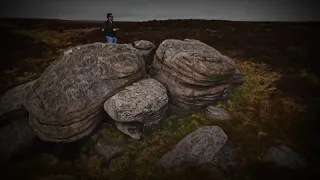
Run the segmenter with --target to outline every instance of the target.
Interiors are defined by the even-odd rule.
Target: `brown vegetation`
[[[316,48],[320,38],[320,28],[319,23],[290,23],[248,22],[214,21],[194,20],[171,20],[167,21],[133,22],[119,22],[120,31],[118,35],[119,43],[127,43],[142,39],[150,41],[158,45],[165,39],[197,39],[204,42],[230,57],[236,62],[246,81],[242,87],[235,89],[231,98],[219,105],[231,111],[234,119],[228,123],[205,119],[203,112],[200,112],[184,118],[172,117],[166,120],[164,130],[155,133],[149,138],[141,140],[127,139],[127,151],[121,156],[111,161],[108,169],[103,166],[100,158],[89,153],[81,153],[74,163],[60,162],[52,157],[50,161],[46,158],[39,160],[39,155],[15,162],[10,162],[10,166],[6,167],[7,175],[11,172],[20,172],[13,177],[28,177],[54,179],[51,175],[67,175],[81,179],[123,179],[145,179],[149,178],[158,179],[197,179],[201,178],[254,179],[256,174],[258,179],[270,179],[271,172],[261,171],[254,165],[264,154],[268,148],[280,144],[285,144],[298,152],[308,160],[308,169],[295,178],[307,179],[317,174],[319,167],[319,136],[318,126],[320,95],[319,75],[320,69],[319,52]],[[47,66],[66,48],[80,44],[105,41],[103,34],[99,29],[101,22],[81,22],[50,20],[3,20],[1,24],[5,27],[5,32],[0,34],[4,48],[4,57],[1,61],[1,94],[9,88],[36,78],[40,75]],[[200,168],[184,167],[167,172],[154,172],[152,165],[155,159],[167,151],[176,143],[193,130],[204,125],[220,125],[237,148],[238,158],[238,168],[232,174],[222,175],[212,171],[209,165]],[[113,138],[123,136],[110,125],[104,127],[104,133]]]

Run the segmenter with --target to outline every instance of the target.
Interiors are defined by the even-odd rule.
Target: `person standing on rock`
[[[105,33],[106,38],[107,42],[107,43],[116,44],[117,42],[116,32],[119,31],[119,28],[116,28],[115,24],[113,20],[113,16],[112,13],[108,13],[107,16],[107,22],[106,20],[102,29]]]

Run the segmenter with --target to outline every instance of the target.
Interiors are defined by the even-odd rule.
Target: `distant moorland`
[[[129,179],[195,179],[218,178],[216,174],[210,171],[210,166],[204,166],[197,169],[188,167],[172,170],[160,175],[152,171],[151,165],[154,159],[160,156],[178,142],[185,136],[199,127],[206,125],[219,125],[226,133],[237,149],[237,168],[233,173],[218,176],[222,179],[271,179],[279,176],[271,176],[272,171],[262,171],[255,165],[263,156],[269,148],[281,144],[287,145],[306,158],[308,165],[307,169],[299,173],[295,178],[306,179],[318,174],[320,168],[319,164],[320,156],[319,126],[320,82],[320,54],[318,49],[320,40],[320,23],[248,22],[243,22],[204,20],[167,20],[165,21],[130,22],[119,22],[118,43],[131,43],[137,40],[147,40],[153,42],[157,47],[164,39],[197,39],[213,47],[225,55],[233,59],[244,76],[245,84],[235,90],[229,100],[218,105],[231,112],[233,119],[229,122],[212,121],[206,118],[202,112],[185,117],[170,117],[165,122],[165,129],[143,140],[128,140],[127,144],[128,148],[127,152],[111,161],[109,167],[102,167],[99,157],[83,153],[83,149],[71,152],[73,159],[64,160],[60,155],[70,151],[63,148],[50,145],[51,149],[45,148],[34,154],[14,159],[0,169],[5,177],[25,179],[59,179],[58,176],[65,175],[78,179]],[[76,21],[25,19],[0,19],[0,26],[4,31],[0,33],[2,48],[0,83],[0,96],[11,88],[35,79],[65,50],[76,45],[98,42],[105,42],[104,34],[100,29],[103,22],[97,21]],[[107,136],[115,138],[121,135],[117,130],[107,124],[103,129]],[[275,172],[283,179],[297,175],[290,172]]]

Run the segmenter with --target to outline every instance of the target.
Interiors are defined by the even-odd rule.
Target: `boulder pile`
[[[14,126],[20,128],[27,121],[35,135],[44,141],[68,143],[79,140],[93,132],[102,120],[104,111],[113,119],[118,130],[135,139],[139,139],[147,131],[153,131],[155,126],[158,126],[168,113],[170,108],[177,112],[188,113],[208,106],[228,97],[232,85],[243,83],[242,75],[232,60],[215,49],[199,41],[190,39],[182,40],[169,39],[162,42],[156,50],[154,43],[147,41],[137,41],[131,44],[117,44],[95,43],[76,46],[66,51],[49,66],[38,79],[18,86],[10,90],[1,97],[0,112],[0,123],[14,121],[23,119],[23,123]],[[213,137],[220,130],[216,128],[210,129],[204,128],[204,132],[209,133],[208,137],[200,134],[199,144],[204,139]],[[214,153],[210,157],[210,161],[214,159],[219,151],[227,142],[227,137],[222,135],[224,141],[218,146],[214,144]],[[25,134],[31,134],[28,138],[24,138],[29,142],[34,136],[27,129]],[[16,131],[9,129],[10,133],[1,133],[6,140],[6,134],[10,135]],[[147,74],[149,65],[151,66],[150,74]],[[191,139],[197,138],[193,135],[189,135]],[[2,143],[1,147],[9,146]],[[7,132],[9,128],[2,128]],[[21,145],[12,145],[17,148]]]
[[[162,42],[157,49],[150,72],[151,77],[156,79],[165,85],[169,92],[170,96],[170,104],[174,112],[184,114],[215,103],[228,97],[231,86],[235,83],[242,83],[242,77],[240,73],[237,69],[235,63],[229,58],[210,46],[197,40],[186,39],[185,41],[179,40],[169,39]]]

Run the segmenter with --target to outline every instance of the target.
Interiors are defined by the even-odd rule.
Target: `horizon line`
[[[190,20],[197,21],[195,20],[202,21],[218,21],[237,22],[262,22],[281,23],[320,23],[320,21],[315,21],[311,20],[305,21],[285,21],[277,20],[279,21],[273,20],[267,20],[269,21],[263,20],[259,21],[251,20],[230,20],[218,19],[214,19],[194,18],[184,18],[186,19],[180,18],[170,18],[166,19],[155,19],[136,21],[138,20],[120,20],[115,22],[142,22],[161,21],[169,21],[180,20],[184,21],[186,20]],[[0,19],[5,20],[5,19],[10,20],[15,20],[13,19],[20,20],[44,20],[63,21],[68,21],[95,22],[102,22],[106,20],[91,20],[73,19],[69,19],[49,18],[38,18],[30,17],[26,18],[22,17],[6,17],[4,18],[0,18]]]

